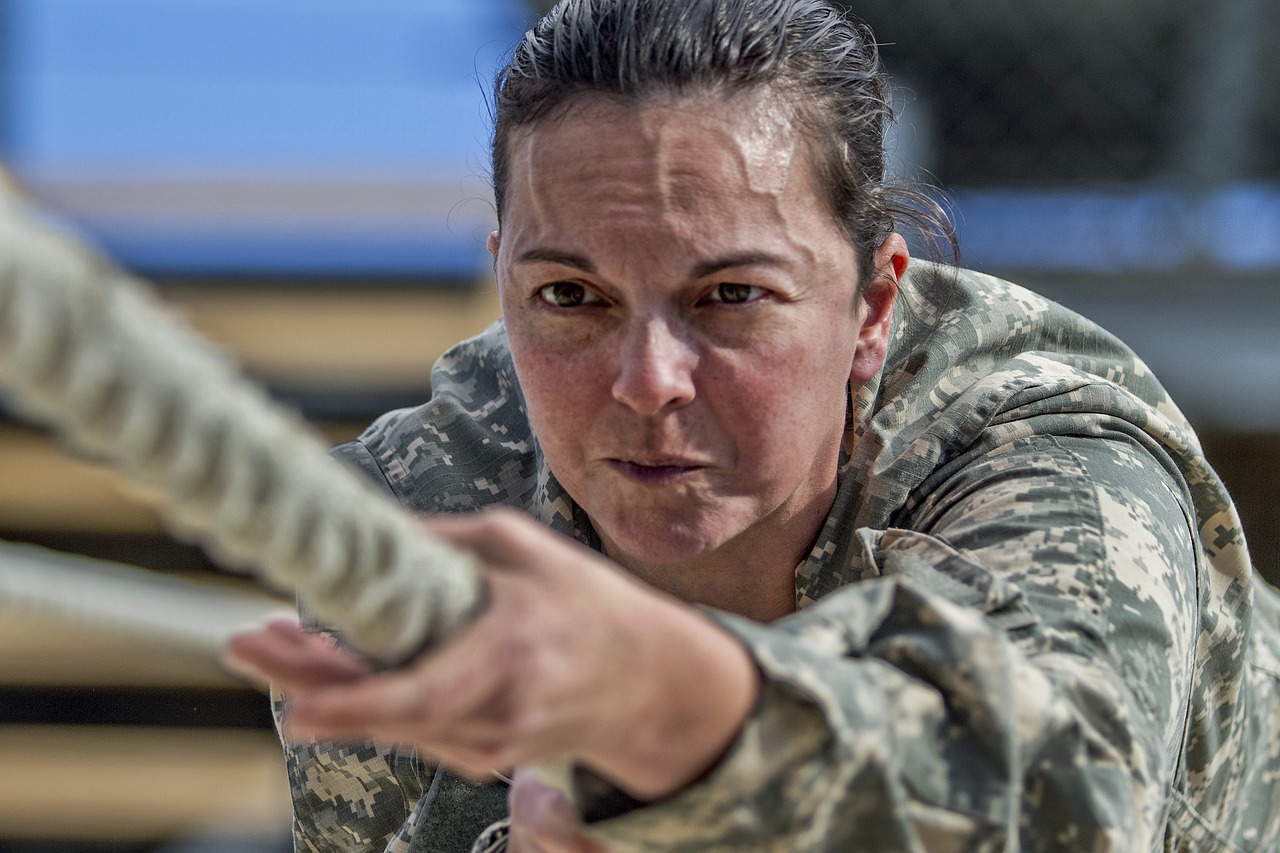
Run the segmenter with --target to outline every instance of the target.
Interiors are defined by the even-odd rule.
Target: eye
[[[561,281],[543,286],[537,290],[537,296],[544,302],[555,307],[564,308],[571,308],[602,301],[599,297],[588,290],[584,285],[570,281]]]
[[[744,304],[764,298],[769,295],[769,291],[759,286],[735,283],[722,283],[715,286],[705,301],[729,304]]]

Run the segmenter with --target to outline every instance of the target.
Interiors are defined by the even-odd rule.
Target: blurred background
[[[434,357],[498,315],[483,242],[493,222],[487,179],[487,90],[498,64],[542,4],[507,0],[0,0],[0,160],[30,195],[131,269],[155,282],[178,310],[333,441],[348,439],[382,411],[425,399]],[[852,9],[874,28],[896,85],[902,121],[893,140],[897,174],[941,188],[957,223],[964,264],[1014,279],[1078,309],[1120,335],[1150,364],[1200,431],[1209,456],[1237,497],[1257,564],[1274,580],[1280,577],[1280,391],[1280,6],[1265,0],[857,0]],[[182,650],[0,605],[0,852],[287,851],[287,792],[264,698]],[[201,554],[164,536],[148,504],[109,473],[65,455],[46,435],[0,416],[0,538],[138,566],[215,594],[236,582],[214,574]]]

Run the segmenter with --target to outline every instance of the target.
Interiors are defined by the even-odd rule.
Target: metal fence
[[[1172,180],[1203,184],[1280,178],[1280,51],[1280,6],[1269,0],[928,0],[854,0],[851,11],[873,27],[889,70],[905,93],[905,120],[926,129],[928,160],[922,164],[947,185],[1022,184]]]

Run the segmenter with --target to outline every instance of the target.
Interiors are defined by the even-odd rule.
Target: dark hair
[[[817,161],[818,177],[834,217],[861,257],[861,281],[869,281],[874,249],[894,230],[907,222],[924,234],[942,235],[955,250],[954,233],[945,214],[927,195],[911,189],[887,187],[884,138],[893,113],[874,35],[827,0],[562,0],[527,33],[495,81],[492,174],[498,219],[502,219],[509,168],[508,149],[514,131],[554,116],[584,94],[599,94],[634,103],[661,96],[710,93],[730,94],[756,87],[770,87],[792,106],[794,119],[808,131]]]

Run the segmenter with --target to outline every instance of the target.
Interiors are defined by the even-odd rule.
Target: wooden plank
[[[110,841],[118,843],[150,842],[196,834],[221,834],[244,838],[283,837],[289,822],[288,788],[278,741],[265,731],[23,725],[0,727],[0,838],[53,841]]]
[[[448,347],[481,331],[500,315],[495,285],[489,283],[470,288],[372,288],[364,289],[192,287],[166,289],[163,294],[196,329],[224,347],[250,372],[272,383],[290,386],[390,388],[427,386],[431,366]]]
[[[26,428],[0,425],[0,528],[11,531],[35,530],[52,532],[155,533],[161,529],[158,519],[150,504],[140,493],[133,491],[122,477],[103,466],[81,460],[69,454],[48,436]]]

